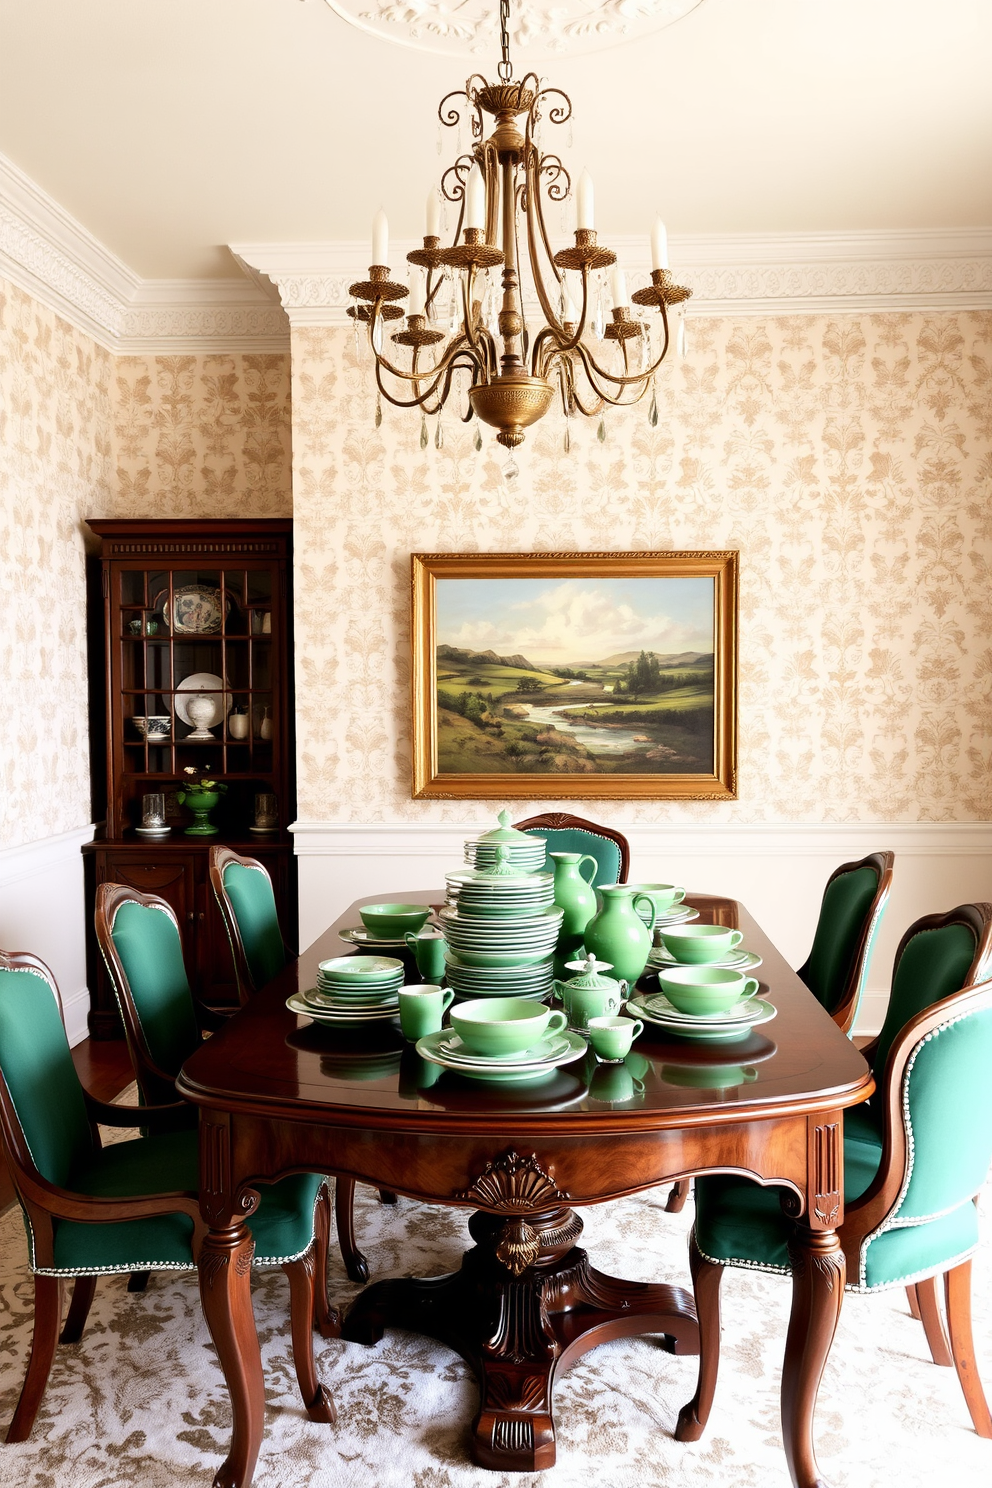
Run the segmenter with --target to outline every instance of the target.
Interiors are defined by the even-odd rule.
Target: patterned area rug
[[[289,1349],[287,1280],[278,1272],[256,1273],[254,1299],[267,1381],[266,1430],[255,1481],[259,1488],[543,1488],[716,1488],[789,1488],[779,1429],[778,1387],[790,1297],[787,1280],[729,1271],[724,1282],[724,1353],[716,1400],[705,1439],[683,1447],[671,1437],[678,1410],[694,1390],[695,1359],[669,1355],[650,1338],[607,1343],[586,1356],[558,1383],[558,1465],[542,1474],[496,1474],[472,1466],[467,1454],[467,1427],[477,1403],[473,1380],[460,1359],[426,1339],[393,1331],[375,1348],[314,1337],[319,1369],[338,1406],[337,1426],[311,1424],[302,1412]],[[0,1449],[0,1483],[35,1488],[157,1488],[210,1483],[229,1441],[230,1417],[225,1388],[199,1308],[195,1275],[155,1275],[144,1294],[127,1294],[125,1277],[101,1280],[82,1342],[60,1348],[31,1442]],[[875,1297],[848,1297],[821,1394],[815,1433],[820,1464],[832,1488],[925,1488],[948,1480],[963,1488],[992,1481],[992,1444],[974,1435],[953,1371],[931,1364],[921,1326],[910,1317],[902,1291]],[[586,1242],[600,1269],[634,1279],[688,1282],[686,1260],[692,1201],[681,1216],[668,1216],[662,1191],[584,1211]],[[468,1238],[463,1213],[402,1200],[391,1208],[360,1187],[356,1227],[375,1279],[402,1274],[439,1274],[455,1268]],[[14,1209],[0,1219],[0,1423],[9,1421],[22,1381],[31,1332],[32,1289],[20,1212]],[[976,1343],[984,1378],[992,1387],[992,1313],[987,1253],[976,1261]],[[357,1294],[332,1247],[330,1293],[339,1304]]]

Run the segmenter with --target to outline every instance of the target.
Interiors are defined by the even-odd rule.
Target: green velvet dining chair
[[[891,888],[894,855],[890,850],[873,853],[858,861],[842,864],[830,876],[825,887],[816,929],[809,955],[797,974],[845,1033],[850,1033],[857,1017],[878,931]]]
[[[199,1211],[197,1134],[187,1126],[177,1129],[177,1104],[129,1107],[99,1101],[81,1086],[65,1032],[58,988],[48,967],[32,954],[0,952],[0,1139],[25,1222],[35,1298],[34,1332],[24,1384],[5,1439],[9,1443],[27,1440],[42,1400],[58,1343],[76,1343],[82,1334],[99,1276],[160,1271],[192,1271],[205,1230]],[[292,1340],[297,1377],[307,1414],[316,1421],[334,1421],[332,1398],[316,1378],[312,1337],[315,1324],[325,1336],[339,1336],[340,1328],[316,1279],[326,1273],[330,1212],[325,1180],[317,1175],[294,1175],[262,1188],[261,1202],[248,1221],[255,1243],[254,1266],[280,1266],[290,1279]],[[149,1134],[103,1147],[98,1125],[142,1129]],[[64,1282],[75,1279],[69,1309],[60,1335]]]
[[[185,968],[179,924],[172,907],[164,899],[123,885],[104,883],[97,888],[95,912],[96,936],[117,1000],[139,1089],[148,1104],[165,1104],[176,1099],[175,1080],[184,1062],[202,1040]],[[368,1264],[355,1245],[353,1210],[354,1181],[346,1179],[335,1182],[335,1221],[340,1252],[349,1277],[360,1282],[368,1280]],[[195,1126],[198,1114],[191,1106],[189,1120]],[[326,1267],[322,1277],[322,1289],[326,1289]]]
[[[209,876],[215,899],[225,926],[232,953],[239,1001],[243,1006],[255,992],[274,978],[284,967],[289,955],[283,938],[271,877],[264,864],[254,858],[240,855],[225,846],[213,845],[209,851]]]
[[[551,812],[532,817],[514,824],[515,829],[547,839],[547,852],[577,852],[591,855],[597,862],[597,871],[593,881],[593,888],[627,882],[630,862],[629,844],[625,836],[616,830],[567,813]],[[544,869],[550,872],[554,866],[546,857]]]
[[[911,1286],[922,1303],[919,1309],[934,1363],[954,1364],[976,1432],[992,1438],[992,1421],[975,1362],[971,1321],[971,1257],[979,1241],[976,1198],[988,1176],[992,1152],[992,904],[974,904],[922,919],[910,927],[897,950],[887,1015],[880,1036],[863,1051],[875,1074],[876,1090],[869,1100],[844,1114],[844,1218],[837,1232],[847,1267],[847,1291],[864,1294]],[[715,1391],[720,1351],[720,1280],[727,1265],[790,1275],[792,1223],[783,1210],[786,1191],[736,1175],[698,1176],[690,1258],[701,1339],[697,1393],[681,1413],[676,1434],[680,1440],[697,1440],[706,1424]],[[949,1339],[940,1314],[935,1280],[943,1276]],[[819,1341],[825,1355],[833,1329]]]
[[[826,885],[810,955],[797,973],[845,1034],[851,1032],[857,1016],[881,919],[890,893],[894,858],[892,851],[876,852],[858,861],[843,864],[832,873]],[[691,1189],[691,1179],[684,1178],[673,1184],[666,1206],[667,1213],[680,1213]]]

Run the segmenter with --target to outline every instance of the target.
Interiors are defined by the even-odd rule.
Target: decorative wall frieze
[[[695,290],[688,310],[692,315],[857,313],[895,311],[945,311],[992,308],[992,229],[956,229],[952,230],[825,233],[671,235],[671,261],[677,278]],[[283,305],[294,327],[346,324],[350,283],[367,276],[368,243],[339,241],[334,243],[230,245],[237,259],[276,284]],[[610,238],[633,290],[649,283],[647,240],[631,237]],[[422,243],[395,239],[390,255],[395,265],[404,265],[407,252]]]
[[[288,323],[273,290],[255,276],[208,280],[143,280],[10,161],[0,155],[0,276],[32,296],[109,350],[120,354],[181,352],[287,351],[289,343]]]

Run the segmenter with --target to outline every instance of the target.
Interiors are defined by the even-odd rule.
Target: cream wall
[[[283,515],[291,510],[288,356],[250,354],[116,357],[17,287],[0,280],[0,704],[0,947],[32,949],[51,964],[61,987],[72,1037],[84,1036],[86,1006],[81,843],[92,836],[88,736],[85,561],[87,516]]]
[[[527,437],[514,484],[504,479],[505,454],[489,440],[477,456],[468,431],[446,419],[442,450],[420,451],[418,417],[386,408],[378,430],[366,357],[350,330],[322,327],[293,329],[293,409],[301,944],[311,941],[342,906],[358,897],[433,885],[459,857],[461,839],[505,802],[413,801],[410,796],[409,553],[414,550],[686,549],[731,547],[741,551],[740,793],[735,803],[570,803],[565,779],[559,803],[629,830],[636,877],[679,881],[744,898],[797,966],[807,950],[824,881],[837,863],[886,846],[897,850],[896,884],[872,973],[862,1028],[880,1025],[894,948],[904,927],[921,914],[992,894],[990,681],[992,677],[990,478],[992,315],[899,313],[691,319],[688,356],[659,378],[660,422],[650,428],[645,406],[607,417],[608,439],[599,445],[593,423],[575,422],[572,453],[561,452],[562,422],[549,418]]]

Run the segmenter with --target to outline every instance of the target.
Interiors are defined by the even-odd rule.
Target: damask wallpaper
[[[69,830],[90,821],[83,518],[97,509],[107,510],[114,482],[109,392],[113,357],[18,289],[0,281],[0,697],[3,715],[0,761],[0,846],[13,846]]]
[[[114,516],[284,516],[292,512],[288,357],[281,354],[236,354],[117,357],[111,384],[116,470]]]
[[[487,804],[410,800],[408,635],[410,550],[741,549],[740,795],[737,803],[633,803],[623,814],[629,820],[847,821],[962,821],[988,819],[992,805],[992,515],[992,315],[894,314],[691,320],[688,355],[666,366],[658,381],[659,422],[652,428],[645,405],[606,417],[607,439],[598,442],[595,421],[573,420],[571,452],[562,449],[563,421],[549,417],[531,433],[508,480],[505,454],[488,436],[477,454],[471,431],[446,416],[437,450],[433,419],[422,451],[419,418],[387,407],[377,430],[367,356],[348,329],[294,330],[292,389],[297,580],[299,817],[315,822],[486,818]]]
[[[284,515],[291,510],[289,358],[280,355],[114,356],[19,289],[0,281],[0,595],[0,696],[4,703],[3,744],[0,755],[0,847],[13,846],[79,827],[91,819],[89,784],[84,519],[88,516]]]

